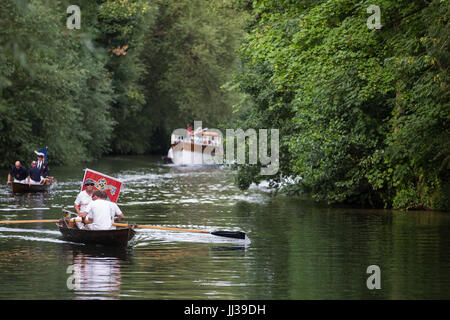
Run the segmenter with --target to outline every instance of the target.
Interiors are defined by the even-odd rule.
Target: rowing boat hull
[[[78,243],[91,244],[97,244],[109,246],[120,247],[126,247],[128,243],[135,235],[135,231],[131,228],[123,228],[111,230],[83,230],[74,228],[70,228],[62,224],[56,223],[62,235],[65,240]]]
[[[21,183],[13,182],[12,183],[12,192],[15,193],[29,193],[44,192],[49,191],[50,187],[51,187],[52,183],[48,184],[43,184],[35,185],[31,184],[31,185]]]

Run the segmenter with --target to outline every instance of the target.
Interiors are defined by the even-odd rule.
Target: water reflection
[[[95,246],[87,245],[85,246],[75,246],[63,247],[64,254],[68,256],[72,255],[72,261],[69,260],[69,265],[73,265],[74,276],[76,277],[76,284],[73,288],[76,300],[103,299],[119,299],[122,280],[121,271],[121,263],[125,262],[130,260],[128,249],[124,248],[118,248],[102,246]]]
[[[129,223],[211,231],[220,230],[245,231],[251,242],[203,234],[158,230],[139,229],[133,241],[131,250],[119,250],[71,244],[63,241],[55,225],[41,224],[0,226],[0,299],[206,299],[386,299],[449,298],[450,274],[450,215],[436,212],[398,212],[322,206],[305,199],[278,196],[272,198],[269,193],[255,186],[244,192],[236,188],[232,171],[227,169],[193,168],[162,165],[150,157],[123,157],[106,158],[86,166],[121,179],[124,185],[118,202]],[[55,219],[61,217],[61,207],[70,208],[79,192],[84,167],[54,167],[59,183],[50,193],[15,196],[4,186],[0,186],[0,219]],[[380,266],[382,274],[382,290],[371,291],[366,288],[366,267],[374,264]],[[67,268],[70,264],[80,269],[80,287],[76,290],[69,290],[66,284]]]
[[[19,207],[41,207],[46,205],[46,201],[51,197],[48,193],[20,193],[16,194],[10,193],[5,193],[2,198],[2,202],[6,202],[10,205],[13,205]]]

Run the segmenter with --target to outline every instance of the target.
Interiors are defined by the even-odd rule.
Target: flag
[[[38,150],[33,151],[39,156],[40,155],[44,156],[44,163],[47,164],[48,164],[47,151],[48,147],[44,147],[46,148],[42,148]]]
[[[122,184],[123,183],[116,179],[102,173],[86,168],[84,176],[81,190],[85,190],[85,182],[87,179],[91,179],[95,181],[94,191],[95,190],[107,191],[107,200],[113,202],[117,202],[120,191]]]

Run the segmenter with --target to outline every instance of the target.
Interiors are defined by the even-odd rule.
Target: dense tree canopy
[[[332,203],[348,202],[390,207],[415,208],[431,207],[450,208],[450,146],[448,88],[448,1],[369,1],[353,0],[331,1],[280,1],[262,0],[253,2],[252,20],[248,28],[248,36],[241,49],[242,66],[235,78],[235,87],[250,97],[236,108],[243,114],[236,121],[236,125],[254,128],[272,127],[281,129],[281,169],[274,181],[279,181],[284,176],[296,176],[298,182],[289,186],[288,191],[311,193],[314,198]],[[238,179],[242,188],[262,178],[252,166],[241,166]],[[379,5],[381,13],[381,29],[372,29],[367,26],[367,8],[372,4]]]
[[[113,120],[108,113],[113,94],[111,85],[105,76],[105,55],[92,41],[88,33],[71,32],[65,28],[66,7],[57,1],[32,1],[28,3],[11,0],[4,0],[0,10],[0,139],[2,148],[1,163],[10,165],[12,161],[23,157],[30,158],[34,149],[49,145],[56,161],[75,161],[87,156],[99,156],[109,149],[108,144],[112,129]],[[64,13],[57,16],[55,12]]]
[[[157,0],[158,12],[155,26],[145,43],[144,61],[148,71],[144,78],[145,94],[147,101],[144,113],[149,125],[142,134],[155,150],[167,152],[167,141],[174,128],[186,128],[187,124],[197,120],[202,121],[205,126],[216,127],[228,120],[231,114],[231,106],[235,100],[236,94],[223,89],[222,86],[231,79],[236,62],[236,55],[242,34],[243,15],[237,13],[235,6],[228,1],[182,0]]]
[[[207,0],[184,1],[116,0],[81,0],[76,2],[81,11],[81,28],[71,30],[66,27],[66,20],[71,15],[65,12],[72,2],[56,0],[4,0],[0,8],[0,138],[2,148],[0,163],[4,166],[10,165],[17,159],[29,161],[37,147],[48,146],[52,163],[77,162],[98,157],[109,152],[130,154],[167,151],[171,132],[176,128],[185,127],[188,122],[199,120],[212,127],[228,120],[234,94],[221,88],[231,77],[240,37],[243,33],[240,27],[241,19],[233,5],[224,0],[211,2]]]
[[[3,0],[0,9],[0,164],[5,167],[17,160],[29,161],[36,148],[48,146],[52,163],[78,162],[110,153],[131,154],[166,152],[172,131],[200,119],[207,127],[254,129],[271,128],[280,129],[280,168],[277,174],[269,177],[273,187],[291,193],[308,193],[318,200],[334,203],[354,203],[379,207],[450,209],[450,108],[448,100],[449,0],[254,0],[78,0],[81,11],[81,28],[72,30],[66,27],[68,1],[52,0]],[[243,189],[268,177],[259,175],[261,164],[238,165],[237,183]],[[380,8],[381,27],[371,28],[369,23],[374,13],[367,9],[375,5]]]

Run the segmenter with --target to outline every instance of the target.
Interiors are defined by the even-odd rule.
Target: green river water
[[[139,229],[129,248],[117,250],[70,243],[63,240],[54,223],[0,225],[0,299],[276,299],[450,299],[450,214],[439,212],[409,212],[326,207],[305,199],[271,195],[264,186],[253,186],[243,193],[235,186],[233,173],[230,169],[205,167],[189,168],[163,164],[158,157],[123,156],[106,158],[83,166],[52,167],[51,173],[59,181],[49,193],[14,196],[5,184],[7,171],[2,170],[4,180],[0,190],[0,220],[39,219],[60,219],[62,208],[71,208],[79,190],[85,167],[119,178],[124,183],[118,203],[129,222],[144,224],[213,231],[218,230],[245,231],[248,237],[244,240],[230,239],[204,234],[157,230]],[[372,265],[379,265],[381,289],[369,290],[366,283],[369,276],[366,269]],[[76,287],[70,285],[75,274],[77,278]]]

